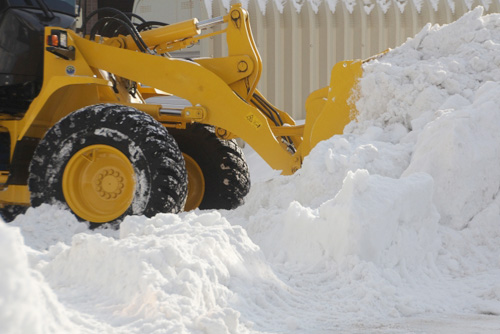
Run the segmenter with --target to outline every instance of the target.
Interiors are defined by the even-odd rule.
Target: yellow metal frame
[[[355,109],[348,103],[351,91],[361,73],[361,62],[343,62],[334,67],[330,86],[313,93],[306,104],[306,124],[300,126],[285,112],[273,107],[283,121],[283,125],[275,125],[252,99],[256,95],[270,104],[257,89],[262,70],[262,62],[252,35],[248,13],[240,4],[235,4],[222,21],[226,28],[203,35],[195,19],[144,32],[141,36],[150,49],[157,54],[137,52],[137,47],[130,37],[122,36],[106,39],[98,36],[94,42],[67,29],[69,47],[75,50],[75,58],[66,60],[48,51],[44,50],[44,82],[40,93],[21,120],[0,120],[0,125],[11,134],[11,159],[17,143],[25,136],[41,138],[47,130],[63,117],[80,108],[97,103],[112,103],[132,106],[150,115],[168,127],[184,128],[187,123],[198,122],[215,126],[220,138],[240,137],[254,149],[271,167],[290,175],[300,168],[303,159],[318,142],[342,131],[344,127],[355,115]],[[203,38],[210,37],[225,33],[228,46],[228,56],[220,58],[187,60],[166,57],[161,54],[188,46]],[[192,105],[178,114],[162,114],[160,105],[146,104],[144,98],[160,94],[171,94],[188,100]],[[29,205],[29,193],[26,186],[10,187],[0,194],[0,203],[21,202]],[[127,85],[131,81],[139,83],[138,94],[134,96],[128,92]],[[66,30],[48,26],[45,30],[45,41],[53,29]],[[290,141],[295,148],[290,150]]]

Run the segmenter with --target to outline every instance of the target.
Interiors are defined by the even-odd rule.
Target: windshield
[[[74,16],[76,15],[75,0],[43,0],[47,6],[49,8],[53,11],[60,12]],[[8,0],[10,6],[17,7],[23,7],[40,8],[38,1],[34,0]]]

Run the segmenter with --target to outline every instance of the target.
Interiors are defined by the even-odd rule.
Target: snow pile
[[[198,215],[189,214],[182,219],[175,215],[159,215],[152,220],[141,217],[129,217],[123,222],[117,239],[97,234],[77,234],[70,245],[66,245],[41,271],[53,286],[64,287],[61,292],[72,304],[75,291],[88,297],[84,300],[77,300],[77,306],[97,305],[96,310],[100,317],[114,326],[126,326],[139,333],[155,332],[167,328],[174,332],[192,332],[199,328],[211,333],[237,332],[239,328],[239,312],[228,307],[228,303],[235,293],[228,288],[228,282],[242,278],[245,285],[255,280],[272,278],[272,271],[256,271],[251,262],[262,256],[241,227],[232,226],[217,212]]]
[[[64,210],[49,206],[31,209],[8,226],[0,222],[0,240],[4,250],[0,255],[0,328],[1,333],[81,333],[312,333],[316,332],[373,333],[437,332],[442,333],[497,333],[500,329],[500,169],[500,70],[500,14],[484,16],[480,7],[449,26],[427,26],[418,35],[400,47],[364,65],[364,74],[359,84],[358,121],[349,125],[344,134],[320,143],[305,160],[302,170],[290,177],[259,175],[243,207],[230,211],[197,211],[178,215],[160,214],[153,218],[127,217],[119,230],[88,231]],[[250,171],[264,171],[260,164]]]
[[[412,40],[381,59],[365,66],[366,73],[361,84],[361,98],[357,105],[360,111],[360,120],[367,120],[356,125],[355,133],[363,133],[369,127],[373,127],[371,119],[375,119],[376,127],[402,123],[411,133],[401,141],[412,140],[412,159],[403,176],[420,171],[432,175],[436,183],[435,202],[442,217],[442,222],[461,229],[477,214],[493,201],[500,188],[500,172],[497,167],[500,163],[500,134],[498,130],[500,123],[500,39],[497,14],[481,18],[482,9],[478,8],[452,25],[442,28],[427,26]],[[449,38],[452,33],[455,37]]]
[[[334,198],[325,202],[316,210],[306,207],[293,200],[288,209],[277,218],[280,222],[272,222],[266,231],[277,229],[268,244],[262,243],[268,254],[272,253],[279,257],[279,261],[320,262],[330,259],[340,262],[353,254],[361,260],[373,262],[380,265],[396,265],[403,254],[407,261],[419,265],[433,243],[439,217],[432,203],[433,180],[426,174],[415,174],[400,180],[369,174],[366,169],[348,173],[341,189]]]
[[[29,262],[28,254],[32,253],[35,257],[40,255],[25,245],[22,237],[18,228],[8,226],[0,221],[0,242],[2,249],[0,256],[0,266],[1,270],[0,281],[0,333],[65,333],[78,331],[82,333],[92,333],[94,328],[91,320],[75,312],[66,309],[66,306],[60,303],[56,294],[47,283],[43,275],[37,270],[33,269]],[[98,328],[107,328],[101,324]]]
[[[2,275],[0,275],[0,304],[2,312],[0,312],[0,328],[2,332],[13,332],[17,330],[25,333],[27,328],[33,328],[39,326],[43,328],[42,319],[47,316],[51,317],[50,312],[41,315],[37,310],[46,310],[45,305],[46,299],[39,300],[37,295],[44,296],[45,292],[50,291],[44,283],[40,274],[29,268],[28,260],[25,246],[19,231],[13,228],[9,228],[4,224],[0,224],[0,241],[3,247],[0,257],[0,263],[2,270]],[[46,325],[51,326],[54,320],[52,315],[52,320]]]

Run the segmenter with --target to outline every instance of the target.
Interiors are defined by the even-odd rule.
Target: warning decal
[[[262,125],[258,118],[251,112],[248,114],[247,114],[246,118],[255,128],[259,129]]]

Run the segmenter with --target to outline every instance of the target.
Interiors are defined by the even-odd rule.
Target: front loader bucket
[[[352,97],[354,87],[357,81],[362,76],[362,65],[364,61],[358,60],[352,61],[345,61],[337,63],[333,68],[331,74],[330,86],[318,90],[312,93],[308,98],[306,102],[306,117],[302,147],[302,156],[307,156],[314,146],[321,141],[330,138],[336,134],[342,134],[345,126],[356,117],[356,111]]]

